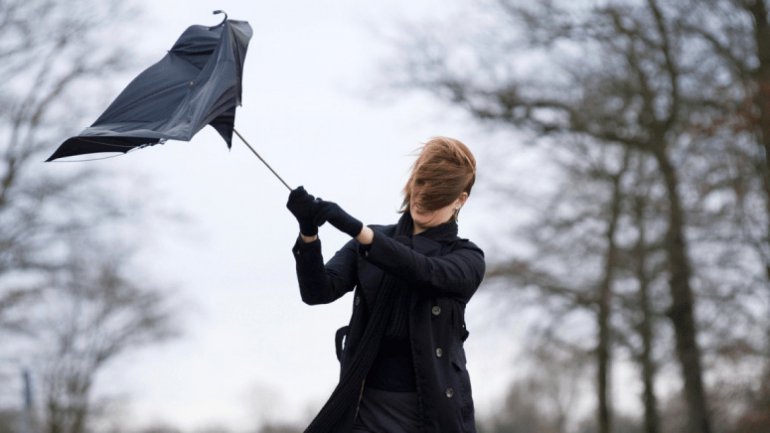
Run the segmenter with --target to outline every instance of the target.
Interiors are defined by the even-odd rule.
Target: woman
[[[287,206],[299,221],[300,233],[293,250],[302,301],[310,305],[329,303],[354,289],[353,310],[349,325],[337,331],[337,355],[341,363],[340,381],[329,399],[305,432],[400,433],[423,432],[438,433],[475,433],[474,409],[463,343],[468,335],[464,320],[465,307],[483,279],[485,265],[483,251],[473,243],[457,236],[457,216],[468,198],[475,180],[475,157],[461,141],[437,136],[425,144],[413,166],[403,192],[402,214],[397,224],[365,226],[335,203],[316,199],[300,187],[290,193]],[[353,238],[324,265],[318,229],[326,221]]]

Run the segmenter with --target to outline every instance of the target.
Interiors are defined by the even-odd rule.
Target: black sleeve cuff
[[[316,238],[313,242],[305,242],[299,234],[292,249],[295,256],[305,255],[309,253],[321,253],[321,245],[320,238]]]

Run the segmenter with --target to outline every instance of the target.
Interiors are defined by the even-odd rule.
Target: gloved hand
[[[353,237],[357,236],[363,228],[363,223],[344,211],[340,206],[333,202],[318,199],[316,203],[319,208],[317,212],[315,221],[319,226],[327,221],[341,231]]]
[[[290,192],[286,206],[296,218],[299,224],[301,234],[308,236],[315,236],[318,232],[318,226],[323,225],[323,220],[319,223],[316,221],[317,217],[317,213],[320,209],[319,205],[321,201],[308,193],[303,186],[300,186]]]

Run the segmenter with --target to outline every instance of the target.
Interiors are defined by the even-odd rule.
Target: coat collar
[[[458,229],[458,224],[454,219],[447,222],[430,228],[429,228],[418,234],[413,236],[419,236],[438,241],[445,241],[457,239]],[[411,216],[408,217],[411,221]]]
[[[440,250],[442,242],[451,241],[457,239],[458,229],[457,222],[453,220],[427,229],[416,235],[412,235],[413,225],[413,221],[409,212],[404,212],[400,218],[398,224],[394,226],[394,230],[398,225],[405,224],[408,235],[395,235],[394,239],[404,244],[411,246],[417,251],[427,255],[434,253]]]

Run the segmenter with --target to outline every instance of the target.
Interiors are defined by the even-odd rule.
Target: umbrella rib
[[[254,149],[240,133],[233,127],[233,131],[246,145],[267,167],[291,192],[292,189],[277,173]]]
[[[48,162],[59,163],[73,163],[86,162],[102,160],[114,158],[122,156],[125,156],[124,152],[119,154],[96,158],[87,159],[75,160],[56,160],[50,161]]]

